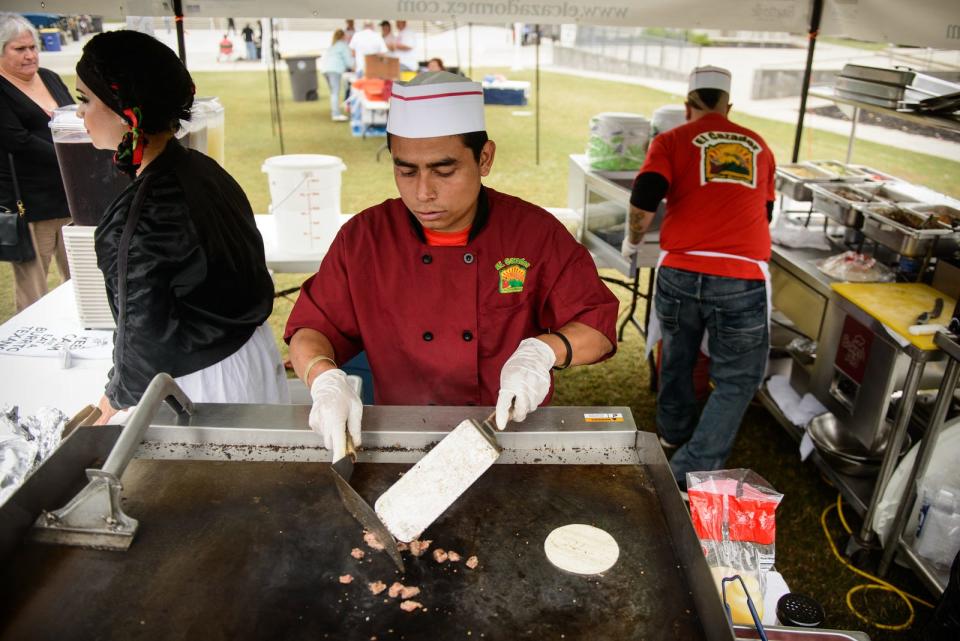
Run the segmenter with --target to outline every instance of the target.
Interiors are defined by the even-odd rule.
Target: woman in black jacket
[[[159,371],[171,374],[192,400],[202,402],[288,403],[285,372],[270,328],[265,322],[272,310],[273,284],[265,263],[263,245],[248,201],[239,185],[211,158],[180,146],[174,135],[181,119],[189,119],[194,90],[191,76],[169,48],[148,35],[131,31],[116,31],[97,35],[86,44],[77,67],[78,112],[97,148],[116,149],[115,163],[133,178],[132,184],[109,206],[94,235],[98,264],[104,275],[110,306],[117,323],[114,341],[114,362],[100,407],[104,414],[100,422],[116,422],[115,412],[137,404],[150,381]]]
[[[39,67],[38,37],[33,25],[20,16],[12,13],[0,13],[0,155],[0,205],[17,212],[17,191],[22,200],[33,239],[36,256],[32,261],[13,263],[16,308],[19,312],[47,293],[47,277],[51,259],[55,259],[62,281],[70,277],[60,229],[71,220],[49,124],[54,108],[73,103],[70,92],[56,73]],[[17,190],[13,179],[14,171],[17,179]]]

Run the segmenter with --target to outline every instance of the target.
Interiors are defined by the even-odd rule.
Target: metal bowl
[[[869,450],[829,412],[813,418],[807,426],[807,430],[820,455],[828,462],[835,471],[852,476],[867,477],[878,474],[891,432],[888,424],[884,436],[873,450]],[[908,433],[900,450],[899,456],[904,455],[912,443]]]

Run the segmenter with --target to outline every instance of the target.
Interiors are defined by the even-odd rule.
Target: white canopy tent
[[[188,17],[266,16],[277,18],[341,18],[348,17],[377,19],[398,18],[413,20],[454,20],[460,24],[473,23],[591,24],[600,25],[748,30],[802,33],[808,31],[814,0],[643,0],[353,0],[348,4],[326,0],[182,0],[183,16]],[[846,36],[864,40],[934,48],[960,49],[960,2],[950,0],[823,0],[823,14],[819,34],[827,36]],[[175,0],[4,0],[4,10],[21,12],[84,13],[116,17],[131,15],[169,16],[174,14]]]
[[[278,18],[342,18],[399,19],[494,24],[514,23],[547,24],[578,24],[809,33],[809,43],[793,155],[797,159],[817,35],[850,37],[869,41],[945,49],[960,49],[960,0],[755,0],[749,3],[738,0],[353,0],[347,5],[329,0],[4,0],[6,11],[75,14],[82,13],[121,18],[129,16],[225,17],[242,15]],[[180,56],[185,59],[182,20],[177,20]]]

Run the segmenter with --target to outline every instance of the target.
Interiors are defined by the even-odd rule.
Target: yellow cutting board
[[[927,285],[918,283],[834,283],[830,286],[839,294],[871,316],[899,334],[917,348],[930,351],[938,349],[933,342],[933,335],[913,336],[908,332],[908,328],[916,323],[917,318],[922,312],[932,311],[937,297],[944,299],[943,310],[938,318],[930,322],[947,326],[957,301]]]

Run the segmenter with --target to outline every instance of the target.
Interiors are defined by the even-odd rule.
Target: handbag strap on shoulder
[[[17,177],[13,155],[11,152],[7,153],[10,166],[16,204],[19,215],[24,217],[25,213],[25,207],[23,203]]]

